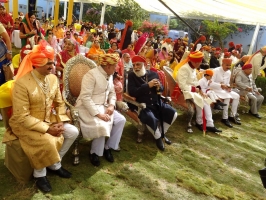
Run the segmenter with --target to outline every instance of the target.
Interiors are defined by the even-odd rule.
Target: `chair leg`
[[[141,124],[139,124],[138,127],[138,134],[137,143],[142,143],[144,133],[145,127],[145,125]]]
[[[74,148],[72,152],[72,154],[74,157],[73,161],[73,165],[78,165],[80,163],[79,154],[79,146],[80,134],[76,139],[74,143]]]

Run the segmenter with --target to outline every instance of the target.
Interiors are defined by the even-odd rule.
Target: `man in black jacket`
[[[219,59],[220,57],[220,51],[215,51],[213,55],[211,56],[210,63],[210,68],[215,68],[220,67]]]
[[[146,70],[144,65],[146,62],[145,58],[138,56],[134,56],[132,59],[133,67],[133,71],[128,76],[128,89],[129,95],[135,97],[137,102],[146,104],[146,108],[141,110],[139,117],[140,121],[146,125],[149,131],[153,134],[156,141],[157,146],[160,150],[164,150],[164,144],[161,137],[164,137],[166,144],[172,144],[164,135],[166,133],[170,126],[175,120],[177,116],[177,113],[170,105],[163,103],[158,93],[162,91],[163,87],[160,82],[159,77],[157,73],[152,71]],[[162,135],[162,128],[164,133]]]

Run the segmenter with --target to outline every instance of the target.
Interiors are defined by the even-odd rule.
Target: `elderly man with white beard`
[[[162,137],[173,123],[176,119],[177,113],[170,105],[163,103],[159,96],[158,97],[158,92],[162,91],[164,87],[160,84],[158,73],[151,71],[145,69],[145,65],[146,61],[144,57],[140,56],[135,56],[132,58],[133,68],[133,72],[129,73],[128,78],[128,91],[131,96],[135,97],[137,102],[146,104],[146,108],[141,110],[139,117],[140,121],[146,125],[148,129],[153,135],[156,141],[156,144],[159,149],[163,151],[164,149],[164,145]],[[164,136],[165,141],[167,144],[171,144],[171,141]],[[164,134],[161,133],[163,129]]]

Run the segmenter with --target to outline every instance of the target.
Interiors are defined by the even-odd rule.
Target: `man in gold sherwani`
[[[69,119],[66,114],[65,104],[62,99],[60,91],[57,77],[51,73],[54,66],[54,50],[43,41],[35,47],[23,60],[16,78],[12,92],[13,105],[13,114],[9,121],[12,131],[19,139],[21,146],[28,158],[34,170],[33,175],[36,179],[36,184],[38,188],[44,192],[48,192],[52,190],[49,182],[46,177],[46,167],[58,175],[63,178],[70,178],[72,174],[63,168],[62,167],[60,161],[75,140],[78,135],[78,131],[76,127],[64,122],[69,121]]]

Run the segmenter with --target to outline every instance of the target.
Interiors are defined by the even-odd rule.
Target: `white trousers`
[[[147,125],[146,126],[149,131],[149,132],[153,134],[155,139],[159,139],[161,136],[161,132],[162,132],[160,124],[160,122],[156,130],[155,129],[155,133],[152,128]],[[177,117],[177,112],[175,112],[175,113],[172,120],[171,124],[169,124],[165,122],[163,122],[164,134],[166,134],[166,133],[172,124],[173,124]]]
[[[126,121],[125,117],[115,110],[114,111],[114,117],[112,129],[109,137],[106,143],[105,142],[105,136],[100,137],[95,139],[92,141],[90,153],[92,154],[94,153],[99,156],[103,156],[103,154],[104,148],[108,149],[110,148],[115,149],[115,150],[119,148],[119,145],[122,134]]]
[[[64,140],[63,144],[61,148],[58,153],[59,153],[61,159],[61,161],[63,157],[69,149],[77,137],[79,133],[77,128],[74,126],[70,124],[66,123],[64,123],[64,128],[65,130],[63,134]],[[41,168],[43,169],[34,169],[33,176],[37,178],[46,176],[46,168]],[[58,162],[50,166],[48,166],[48,167],[53,170],[57,170],[57,169],[61,168],[61,162]]]
[[[230,113],[230,117],[234,117],[236,115],[239,102],[239,98],[240,98],[239,94],[235,93],[237,92],[231,91],[230,94],[232,97],[232,101],[233,99],[231,107],[232,112]],[[224,99],[224,103],[228,105],[224,106],[223,107],[223,117],[221,118],[225,119],[228,119],[228,110],[230,102],[230,98],[226,98],[228,99]]]
[[[212,113],[210,105],[205,102],[204,101],[204,106],[203,106],[206,122],[206,126],[209,127],[214,127],[212,116]],[[196,120],[197,124],[203,124],[203,120],[202,109],[198,106],[196,105],[198,104],[195,104],[196,110]]]
[[[219,99],[217,95],[216,95],[214,91],[210,90],[206,92],[208,93],[207,94],[210,99],[214,102],[217,102],[215,101]]]

